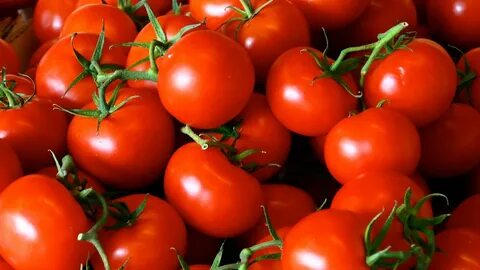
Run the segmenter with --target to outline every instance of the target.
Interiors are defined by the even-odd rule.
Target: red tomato
[[[164,14],[170,10],[172,5],[172,1],[166,0],[148,0],[147,2],[150,7],[155,14],[158,15],[162,15]],[[146,16],[147,14],[145,8],[142,7],[135,12],[136,15],[142,16]],[[118,0],[106,0],[105,2],[108,4],[116,7],[118,4]],[[138,3],[140,1],[138,0],[131,0],[130,2],[132,6]]]
[[[437,247],[441,250],[434,255],[429,269],[441,270],[464,269],[479,269],[480,265],[480,234],[471,231],[460,229],[450,229],[439,233],[436,237]]]
[[[282,270],[281,265],[281,260],[263,260],[263,261],[255,263],[248,268],[250,270]],[[259,251],[254,253],[251,257],[253,260],[257,257],[263,256],[265,255],[277,253],[281,253],[281,249],[274,247],[263,249]],[[291,227],[283,227],[276,230],[278,236],[283,240],[285,239],[288,232],[290,231]],[[266,242],[271,241],[274,239],[269,235],[258,241],[257,245]]]
[[[187,251],[185,256],[185,260],[191,264],[211,264],[221,247],[223,240],[206,235],[190,227],[187,227]]]
[[[263,9],[256,15],[244,23],[236,22],[225,25],[224,32],[246,48],[255,67],[257,83],[262,83],[266,80],[270,67],[279,56],[289,49],[299,46],[308,46],[310,43],[310,37],[309,28],[306,20],[300,11],[290,2],[286,0],[275,0]],[[261,0],[259,1],[254,1],[253,8],[258,8],[267,1]],[[241,18],[240,14],[233,17]]]
[[[47,41],[40,45],[40,47],[38,47],[32,55],[29,60],[28,66],[30,67],[34,67],[38,66],[39,63],[48,50],[58,41],[57,39],[53,39],[48,41]]]
[[[86,181],[86,188],[92,188],[97,192],[102,195],[105,191],[104,187],[99,183],[99,181],[85,173],[85,172],[81,170],[77,170],[77,174],[79,178],[80,181]],[[37,174],[45,175],[55,179],[58,171],[56,167],[54,166],[50,166],[52,167],[47,167],[42,169],[37,172]],[[72,181],[74,180],[69,177],[68,181]]]
[[[343,120],[334,127],[327,136],[325,144],[325,162],[330,172],[339,182],[343,184],[360,176],[365,173],[373,171],[395,171],[407,175],[412,174],[416,169],[420,156],[420,141],[418,133],[414,125],[406,118],[400,114],[386,109],[380,109],[372,108],[351,117]]]
[[[188,25],[192,25],[199,22],[191,17],[183,15],[178,15],[169,14],[169,15],[160,16],[157,19],[165,33],[167,40],[171,40],[180,30],[182,28]],[[139,61],[148,57],[149,53],[147,48],[139,47],[131,47],[127,59],[126,65],[130,70],[137,71],[147,71],[150,67],[150,61],[145,61],[137,65]],[[149,23],[139,32],[134,41],[135,42],[150,42],[153,40],[157,39],[156,35],[151,23]],[[142,80],[129,80],[128,85],[135,88],[147,88],[156,90],[157,82]],[[205,29],[204,27],[200,27],[191,31],[193,31],[200,29]],[[157,65],[161,61],[157,58]]]
[[[227,20],[235,16],[236,13],[228,7],[233,6],[238,8],[242,8],[240,1],[234,0],[190,0],[189,3],[190,8],[192,17],[199,21],[205,20],[206,25],[209,29],[216,30],[220,28]]]
[[[262,186],[262,189],[265,200],[264,204],[267,210],[273,226],[275,228],[280,228],[294,225],[304,217],[312,213],[316,210],[316,206],[311,196],[306,192],[295,187],[283,184],[267,184]],[[261,218],[254,227],[250,230],[242,237],[245,242],[244,246],[252,246],[261,239],[269,235],[264,218]]]
[[[114,44],[129,42],[134,40],[137,33],[135,24],[128,15],[119,9],[110,5],[98,4],[90,4],[78,8],[69,15],[66,19],[59,37],[69,36],[73,33],[78,32],[99,34],[102,29],[102,24],[104,24],[105,30],[105,36]],[[126,47],[125,52],[129,50]]]
[[[170,248],[174,248],[182,255],[186,249],[186,228],[179,214],[165,201],[151,195],[136,194],[120,198],[115,201],[120,202],[124,202],[128,207],[132,211],[138,207],[147,196],[146,206],[144,210],[132,226],[123,228],[116,230],[105,230],[100,232],[100,241],[105,250],[110,263],[111,269],[118,269],[127,261],[127,269],[141,269],[176,270],[179,263],[174,252]],[[95,269],[104,269],[99,256],[95,253],[92,262]]]
[[[463,228],[471,230],[476,232],[480,234],[480,216],[476,214],[471,214],[477,211],[480,207],[480,194],[476,194],[465,199],[459,206],[457,206],[448,220],[447,227],[449,229],[459,228]]]
[[[15,269],[21,270],[34,269],[79,269],[81,263],[85,263],[89,252],[93,251],[90,243],[77,241],[78,234],[88,231],[90,224],[81,207],[65,187],[54,179],[41,175],[28,175],[15,181],[0,194],[0,255]]]
[[[332,78],[315,78],[325,73],[316,63],[313,57],[307,52],[303,51],[304,48],[294,48],[287,51],[280,56],[271,67],[267,82],[267,95],[268,101],[273,113],[281,123],[294,132],[307,136],[314,136],[326,134],[334,125],[342,119],[348,116],[350,112],[356,109],[357,104],[357,100],[351,95],[338,83]],[[353,94],[358,92],[358,88],[350,74],[346,74],[341,77],[349,86]],[[313,51],[320,57],[322,57],[322,53],[312,48],[307,48]]]
[[[424,194],[430,194],[430,188],[426,180],[422,175],[417,172],[415,172],[412,174],[408,176],[420,187]]]
[[[329,209],[316,212],[306,217],[296,224],[288,233],[285,239],[282,254],[281,264],[283,269],[307,270],[322,269],[348,270],[355,269],[360,270],[369,269],[365,263],[365,253],[363,241],[363,234],[366,226],[356,214],[350,211],[340,210]]]
[[[302,12],[305,16],[311,28],[317,32],[323,28],[327,30],[334,30],[346,26],[360,16],[367,6],[370,0],[344,0],[340,1],[336,0],[316,0],[312,1],[306,0],[294,0],[293,2]]]
[[[8,73],[15,74],[19,72],[20,67],[20,63],[17,55],[12,45],[8,43],[4,40],[0,38],[0,69],[4,67],[6,68]]]
[[[0,270],[15,270],[9,265],[7,265],[9,264],[2,259],[4,258],[0,258]]]
[[[476,74],[476,78],[471,82],[471,86],[469,88],[463,90],[460,96],[461,102],[470,104],[474,107],[480,112],[480,46],[467,52],[457,63],[457,68],[465,73],[466,66],[464,61],[467,60],[470,68],[472,72]]]
[[[455,64],[445,50],[438,44],[433,41],[425,39],[416,39],[407,45],[408,49],[397,50],[390,55],[374,64],[367,74],[365,81],[365,101],[369,107],[374,107],[381,101],[386,99],[387,101],[384,107],[398,111],[407,116],[417,126],[424,126],[434,121],[447,111],[454,97],[457,83]]]
[[[437,36],[449,44],[465,48],[471,48],[480,46],[480,33],[477,28],[480,24],[480,18],[478,14],[480,11],[480,2],[475,0],[445,0],[441,1],[433,0],[426,0],[426,7],[429,25],[429,26]]]
[[[464,174],[473,169],[480,161],[480,112],[465,104],[456,103],[451,105],[450,109],[440,118],[429,125],[424,127],[419,131],[421,139],[422,153],[419,166],[420,170],[426,175],[434,177],[447,177]]]
[[[72,50],[71,37],[65,37],[61,39],[48,50],[38,65],[36,76],[36,80],[37,92],[39,96],[49,98],[55,103],[67,109],[80,108],[91,101],[93,92],[97,90],[92,77],[88,76],[82,80],[72,88],[64,95],[69,86],[74,80],[84,69],[77,60]],[[76,50],[82,55],[88,59],[91,57],[96,45],[99,35],[86,33],[80,33],[75,38],[73,43]],[[113,64],[121,66],[125,64],[125,57],[119,50],[109,50],[110,42],[106,40],[100,64]],[[58,64],[61,60],[61,65]]]
[[[120,90],[116,105],[127,98],[136,95],[140,97],[129,101],[126,105],[103,120],[97,133],[97,119],[74,116],[68,130],[67,139],[68,147],[78,166],[107,185],[122,189],[134,189],[143,188],[151,184],[160,177],[173,149],[174,141],[173,123],[170,117],[163,108],[158,99],[155,92],[143,89],[124,88]],[[83,109],[94,109],[94,104],[90,103]],[[139,143],[132,147],[132,140],[138,139]]]
[[[221,238],[238,236],[254,226],[261,217],[261,205],[263,201],[262,191],[258,182],[255,178],[246,172],[230,163],[223,153],[219,149],[211,148],[204,150],[195,143],[190,143],[181,147],[174,153],[169,162],[165,173],[164,186],[166,196],[168,200],[179,212],[187,223],[196,229],[208,235]]]
[[[8,143],[3,140],[0,140],[0,164],[2,164],[0,167],[0,193],[12,182],[23,175],[23,172],[20,161],[17,155],[13,149]]]
[[[158,84],[157,86],[161,100],[168,112],[181,122],[196,128],[208,129],[217,127],[232,119],[244,108],[253,92],[254,82],[254,68],[246,51],[237,43],[220,33],[209,30],[199,30],[191,33],[181,39],[170,48],[159,64]]]
[[[76,7],[77,0],[56,1],[48,0],[38,0],[34,10],[33,21],[33,29],[37,38],[39,39],[41,43],[47,42],[47,41],[58,38],[64,24],[65,20]]]

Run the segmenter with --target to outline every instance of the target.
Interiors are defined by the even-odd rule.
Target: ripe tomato
[[[23,172],[20,161],[17,155],[11,146],[4,140],[0,140],[0,164],[3,164],[0,167],[0,193],[12,182],[23,175]]]
[[[66,109],[79,108],[92,101],[92,95],[96,88],[95,84],[92,77],[88,76],[82,80],[68,91],[65,96],[65,92],[74,80],[84,69],[77,60],[73,52],[71,42],[71,37],[65,37],[61,39],[48,50],[38,65],[37,69],[36,78],[37,93],[41,97],[47,98]],[[74,48],[82,55],[89,60],[94,50],[98,39],[98,35],[87,33],[79,33],[75,38],[73,44]],[[109,50],[110,42],[106,40],[100,64],[112,64],[124,66],[126,57],[118,50]],[[60,60],[63,64],[59,65]]]
[[[100,234],[100,241],[109,259],[111,269],[118,269],[127,261],[127,269],[141,269],[176,270],[179,263],[174,252],[170,248],[175,248],[181,255],[185,252],[187,239],[185,226],[180,216],[168,203],[152,195],[136,194],[120,198],[115,201],[120,202],[124,202],[128,207],[132,211],[138,207],[147,196],[146,206],[144,210],[132,226],[123,228],[116,230],[103,230]],[[97,253],[93,257],[92,262],[95,269],[104,269],[101,261]]]
[[[419,166],[420,170],[426,175],[433,177],[447,177],[459,175],[466,173],[473,169],[480,161],[480,112],[465,104],[455,103],[448,110],[441,118],[419,130],[421,139],[422,153]]]
[[[465,60],[468,61],[468,65],[472,72],[476,74],[476,78],[471,82],[471,85],[462,91],[460,97],[461,102],[470,104],[474,107],[480,112],[480,46],[467,52],[457,63],[457,68],[464,73],[466,69]]]
[[[434,255],[429,269],[441,270],[464,269],[479,269],[480,263],[480,234],[470,231],[462,229],[450,229],[439,233],[436,237],[436,245],[441,250]]]
[[[105,30],[105,36],[114,44],[129,42],[134,40],[137,33],[135,24],[128,15],[119,9],[110,5],[98,4],[90,4],[78,8],[69,15],[66,19],[60,35],[61,38],[72,34],[78,32],[99,34],[102,29],[102,24],[104,24]],[[127,52],[129,48],[125,48],[125,52]]]
[[[161,60],[159,64],[158,84],[157,86],[161,100],[168,112],[181,122],[196,128],[208,129],[217,127],[232,119],[244,108],[253,92],[254,82],[254,69],[251,61],[246,51],[237,43],[220,33],[209,30],[199,30],[185,36],[172,46]]]
[[[88,253],[93,251],[90,243],[78,241],[77,237],[79,233],[87,232],[90,224],[80,206],[67,189],[54,179],[41,175],[27,175],[17,180],[7,187],[0,195],[0,255],[15,269],[21,270],[34,269],[79,269],[80,264],[86,261]]]
[[[480,25],[480,17],[477,15],[480,10],[480,2],[475,0],[445,0],[441,1],[431,0],[426,0],[426,7],[429,25],[436,35],[448,44],[465,48],[472,48],[480,46],[480,34],[478,30],[478,25]]]
[[[424,126],[434,121],[447,111],[454,97],[457,83],[455,64],[445,50],[438,44],[433,41],[425,39],[416,39],[407,45],[408,49],[397,50],[390,55],[374,64],[367,74],[365,81],[365,101],[369,107],[373,107],[386,98],[387,102],[384,107],[398,111],[405,115],[417,126]]]
[[[39,63],[48,50],[59,40],[55,39],[52,39],[41,44],[40,47],[38,47],[32,55],[29,60],[28,66],[30,67],[34,67],[38,66]]]
[[[263,194],[257,179],[231,163],[219,149],[211,148],[203,151],[197,143],[190,143],[181,147],[174,153],[169,162],[165,173],[164,186],[166,196],[169,202],[176,208],[187,223],[196,229],[208,235],[221,238],[238,236],[254,226],[261,217],[261,205],[263,201]]]
[[[171,40],[180,30],[182,28],[188,25],[192,25],[199,22],[189,16],[168,14],[157,18],[157,19],[165,33],[167,40]],[[139,47],[131,47],[127,59],[126,65],[130,70],[137,71],[147,71],[150,67],[150,61],[145,61],[137,65],[139,61],[148,57],[149,53],[147,48]],[[157,39],[156,35],[151,23],[149,23],[139,32],[134,41],[135,42],[150,42],[155,39]],[[129,80],[128,85],[135,88],[147,88],[156,90],[156,82],[144,80]],[[205,29],[203,26],[192,30],[193,31],[200,29]],[[161,61],[157,58],[157,65]]]
[[[328,209],[319,211],[309,215],[293,226],[286,236],[282,252],[281,264],[283,269],[307,270],[322,269],[349,270],[353,269],[364,270],[369,269],[365,263],[365,253],[363,241],[362,242],[364,230],[367,224],[362,222],[359,216],[353,212],[342,210]]]
[[[459,228],[463,228],[471,230],[476,232],[480,234],[480,216],[472,213],[478,210],[480,206],[480,194],[476,194],[465,199],[459,206],[457,206],[452,213],[452,214],[448,220],[447,227],[449,229]]]
[[[190,270],[210,270],[210,266],[208,265],[192,265],[194,266],[190,266],[189,269]]]
[[[0,270],[13,270],[10,265],[7,265],[9,264],[2,259],[4,258],[0,258]]]
[[[248,52],[253,62],[255,69],[257,83],[264,83],[267,77],[269,69],[276,59],[283,53],[289,49],[299,46],[309,46],[310,42],[310,37],[309,28],[306,20],[299,9],[290,2],[286,0],[275,0],[268,5],[256,15],[244,23],[236,22],[225,25],[224,32],[243,46]],[[254,1],[253,8],[258,8],[267,1],[262,0],[260,1]],[[238,14],[233,18],[242,18]]]
[[[38,0],[34,10],[33,21],[33,29],[37,38],[43,43],[50,40],[58,38],[64,24],[65,20],[72,11],[76,8],[77,0],[56,1],[46,0]]]
[[[19,72],[20,67],[20,63],[17,55],[12,45],[8,43],[4,40],[0,38],[0,69],[4,67],[6,68],[8,73],[15,74]]]
[[[105,191],[104,187],[100,184],[100,182],[83,171],[81,170],[77,170],[77,177],[78,175],[80,181],[86,181],[86,188],[92,188],[97,192],[102,195]],[[45,175],[55,179],[58,171],[56,167],[54,166],[49,166],[51,167],[46,167],[36,172],[38,174]],[[73,181],[74,180],[69,177],[69,181]]]
[[[307,19],[311,29],[317,32],[323,28],[327,30],[332,30],[341,28],[358,18],[369,4],[370,0],[345,0],[341,1],[335,0],[317,0],[313,1],[303,0],[294,0],[293,3],[300,9]]]
[[[251,270],[282,270],[281,265],[281,260],[262,260],[264,261],[257,262],[251,265],[248,269]],[[251,257],[253,260],[257,257],[263,256],[265,255],[277,253],[281,253],[280,249],[276,247],[271,247],[269,248],[263,249],[259,251],[254,253]],[[275,228],[280,239],[284,240],[288,232],[290,231],[291,227],[283,227],[281,228]],[[265,243],[274,239],[269,235],[257,242],[257,244]]]
[[[150,7],[155,14],[158,15],[162,15],[169,11],[170,10],[172,5],[172,1],[166,0],[148,0],[147,2]],[[136,15],[141,16],[146,16],[147,14],[145,8],[142,7],[135,12]],[[118,5],[118,0],[106,0],[105,2],[110,5],[117,7]],[[132,6],[138,3],[140,1],[138,0],[131,0],[130,2]]]
[[[416,169],[420,156],[420,141],[418,133],[415,127],[407,118],[396,112],[386,109],[372,108],[351,117],[343,120],[332,129],[327,136],[325,144],[325,162],[330,172],[339,182],[343,184],[360,176],[365,173],[373,171],[395,171],[407,175],[412,174]]]
[[[97,133],[97,119],[74,116],[68,129],[67,140],[68,148],[79,167],[83,169],[103,183],[121,189],[134,189],[143,188],[151,184],[160,177],[173,149],[174,141],[173,123],[170,117],[163,108],[157,97],[155,92],[143,89],[124,88],[120,90],[118,98],[115,104],[118,104],[127,98],[135,95],[139,97],[129,101],[126,105],[103,120]],[[132,141],[135,137],[140,141],[132,148]],[[94,104],[90,103],[83,109],[94,109]]]
[[[219,29],[228,19],[232,18],[236,14],[229,6],[237,7],[238,8],[242,8],[240,1],[234,0],[190,0],[189,3],[190,8],[192,17],[199,21],[205,20],[207,28],[214,30]]]
[[[268,212],[272,224],[274,228],[280,228],[294,225],[304,217],[312,213],[316,210],[316,206],[311,196],[304,191],[295,187],[283,184],[264,184],[262,189],[265,200],[264,204]],[[252,246],[261,239],[269,235],[264,218],[261,218],[253,228],[243,235],[242,239],[244,243],[244,246]]]
[[[334,125],[342,119],[348,116],[350,112],[356,109],[357,105],[357,100],[352,96],[338,83],[332,78],[315,78],[325,73],[316,63],[313,57],[302,49],[309,49],[313,51],[320,57],[322,57],[322,53],[312,48],[307,48],[299,47],[288,50],[279,57],[271,67],[267,81],[267,95],[268,101],[273,113],[281,123],[294,132],[307,136],[314,136],[326,134]],[[351,76],[347,74],[341,77],[349,86],[353,94],[358,92],[358,87]]]

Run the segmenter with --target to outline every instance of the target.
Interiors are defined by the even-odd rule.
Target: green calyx
[[[1,72],[0,93],[0,101],[1,107],[0,109],[4,110],[21,108],[31,100],[35,96],[35,92],[28,96],[21,93],[17,93],[14,91],[16,87],[16,82],[12,80],[12,81],[7,80],[6,76],[7,74],[6,69],[7,68],[3,67]],[[24,76],[30,80],[32,79],[27,76]],[[32,83],[34,85],[33,80]]]
[[[460,70],[457,70],[457,74],[459,78],[459,81],[457,87],[457,95],[458,95],[463,92],[465,93],[467,100],[471,106],[472,104],[473,106],[472,99],[472,87],[473,83],[478,77],[478,75],[473,71],[467,58],[467,57],[464,56],[464,67],[465,65],[464,71]]]
[[[233,6],[228,6],[227,8],[232,10],[239,15],[238,16],[230,19],[223,23],[219,28],[225,27],[229,27],[229,25],[233,23],[237,23],[234,33],[234,38],[236,39],[238,38],[238,34],[243,25],[247,22],[252,19],[273,2],[275,0],[270,0],[261,5],[255,9],[252,4],[250,0],[240,0],[240,2],[243,7],[243,9]]]

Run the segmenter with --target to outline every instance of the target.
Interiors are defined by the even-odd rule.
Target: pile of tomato
[[[32,26],[39,45],[24,68],[11,44],[0,38],[0,270],[140,269],[191,270],[413,269],[420,270],[480,269],[480,59],[480,2],[476,0],[267,0],[192,0],[182,3],[172,0],[39,0],[33,2]]]

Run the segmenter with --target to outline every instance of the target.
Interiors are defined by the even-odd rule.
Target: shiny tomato
[[[34,10],[33,21],[33,29],[37,38],[39,39],[41,43],[54,39],[58,38],[64,24],[65,20],[76,7],[77,0],[56,1],[46,0],[38,0]]]
[[[218,29],[229,19],[235,16],[236,13],[228,7],[233,6],[233,7],[242,8],[240,1],[236,0],[190,0],[189,3],[191,14],[192,17],[199,21],[205,20],[207,28],[214,30]]]
[[[474,107],[480,112],[480,46],[467,52],[457,63],[457,67],[460,71],[465,72],[466,70],[466,65],[465,61],[467,61],[471,72],[475,74],[475,78],[470,83],[470,85],[463,89],[460,96],[460,100],[464,103],[470,104]]]
[[[12,45],[8,43],[4,40],[0,38],[0,69],[4,67],[5,67],[8,73],[15,74],[19,72],[20,70],[20,64],[19,59]]]
[[[431,40],[423,39],[416,39],[407,45],[408,49],[397,50],[390,55],[374,64],[367,74],[365,81],[365,101],[369,107],[373,107],[383,100],[387,100],[383,107],[398,111],[405,115],[417,126],[424,126],[434,121],[447,111],[455,95],[457,80],[455,64],[446,51],[438,44]]]
[[[327,136],[325,144],[325,162],[330,172],[339,182],[344,184],[349,181],[354,179],[369,171],[395,171],[407,175],[412,174],[416,169],[420,156],[420,139],[417,131],[415,127],[407,118],[396,112],[385,109],[372,108],[351,117],[343,120],[334,127]]]
[[[180,30],[182,28],[188,25],[192,25],[198,23],[196,20],[189,16],[168,14],[157,18],[157,19],[165,33],[167,40],[171,40]],[[147,60],[139,63],[142,59],[146,59],[148,57],[149,53],[147,48],[139,47],[131,47],[128,54],[126,65],[130,70],[137,71],[147,71],[150,67],[150,62]],[[134,41],[135,42],[150,42],[153,40],[157,39],[154,29],[151,23],[149,23],[139,32]],[[143,88],[156,89],[157,82],[143,80],[129,80],[128,85],[135,88]],[[192,30],[205,29],[203,26]],[[157,65],[160,60],[157,58]]]
[[[59,40],[56,39],[52,39],[41,44],[40,47],[37,48],[30,58],[28,64],[29,67],[34,67],[38,66],[39,63],[48,50]]]
[[[81,170],[77,170],[77,175],[80,181],[86,181],[86,188],[92,188],[97,192],[102,195],[105,191],[105,188],[101,185],[99,181],[85,173],[85,172]],[[55,179],[58,171],[56,167],[55,166],[51,166],[42,169],[35,173],[48,176]],[[70,176],[67,180],[73,182],[73,180]]]
[[[36,80],[37,92],[39,96],[47,98],[66,109],[79,108],[92,101],[92,95],[96,88],[95,84],[92,77],[88,76],[80,81],[65,94],[69,86],[74,80],[84,70],[76,58],[72,50],[71,37],[65,37],[61,39],[48,50],[38,65],[36,76]],[[98,35],[89,33],[79,33],[75,38],[73,42],[74,48],[82,55],[88,59],[90,59],[97,43]],[[108,49],[112,43],[106,40],[100,64],[112,64],[124,66],[126,58],[121,51]]]
[[[426,175],[433,177],[448,177],[467,173],[480,163],[480,112],[465,104],[454,103],[443,116],[431,124],[424,127],[419,131],[421,139],[422,153],[419,166],[420,170]]]
[[[281,264],[283,269],[308,270],[324,269],[347,270],[355,269],[360,270],[364,270],[369,269],[365,263],[365,250],[363,242],[363,235],[366,225],[357,214],[344,210],[327,209],[316,212],[306,217],[291,228],[286,237],[283,245]]]
[[[316,63],[313,57],[303,49],[309,49],[316,53],[318,57],[322,57],[322,53],[312,48],[305,48],[299,47],[288,50],[284,53],[275,61],[270,70],[267,82],[267,95],[268,101],[273,113],[281,123],[294,132],[307,136],[314,136],[326,134],[334,125],[342,119],[348,116],[350,112],[355,110],[357,106],[357,100],[351,95],[338,83],[332,78],[319,78],[324,72]],[[358,92],[358,87],[351,76],[347,74],[341,77],[349,86],[353,94]]]
[[[111,269],[119,269],[127,261],[127,269],[141,269],[176,270],[179,263],[174,252],[170,248],[174,248],[182,255],[186,249],[186,228],[180,216],[168,203],[161,199],[151,195],[136,194],[117,199],[116,202],[124,202],[131,211],[135,210],[147,196],[146,207],[132,226],[127,227],[116,230],[105,230],[100,233],[100,241],[105,250],[110,263]],[[101,261],[97,253],[93,258],[92,262],[95,269],[104,269]]]
[[[118,44],[133,41],[137,33],[135,24],[128,15],[119,9],[110,5],[98,4],[92,4],[90,5],[85,5],[72,12],[66,19],[60,35],[61,38],[72,34],[78,32],[99,34],[102,29],[102,24],[104,24],[105,32],[105,36],[114,44]]]
[[[172,5],[172,1],[166,0],[148,0],[147,2],[150,7],[155,14],[159,16],[164,14],[170,10]],[[136,15],[142,16],[146,16],[147,14],[145,8],[142,7],[135,12]],[[117,7],[119,1],[117,0],[106,0],[105,2],[110,5]],[[138,0],[132,0],[128,1],[130,2],[132,6],[138,3],[140,1]]]
[[[245,47],[249,54],[255,67],[257,84],[265,82],[269,70],[274,61],[284,52],[291,48],[310,45],[310,37],[309,28],[306,20],[300,11],[290,2],[286,0],[275,0],[264,8],[256,15],[243,23],[238,22],[226,24],[224,30],[226,34],[234,39]],[[254,1],[253,8],[258,8],[267,1]],[[242,18],[238,14],[233,18]]]
[[[480,16],[478,16],[480,9],[480,2],[475,0],[445,0],[441,1],[433,0],[426,0],[426,7],[429,25],[429,26],[439,38],[452,45],[469,49],[480,46],[480,33],[478,30],[478,25],[480,25]]]
[[[251,265],[248,269],[251,270],[282,270],[281,265],[281,260],[262,260]],[[251,257],[253,259],[262,256],[270,254],[281,253],[281,250],[277,247],[268,247],[270,248],[263,249],[259,251],[254,253]],[[280,228],[275,228],[278,236],[283,240],[285,239],[288,232],[290,231],[291,227],[284,227]],[[274,240],[273,239],[272,236],[268,235],[256,243],[259,244]]]
[[[167,166],[164,181],[164,188],[167,199],[179,212],[187,223],[196,229],[208,235],[221,238],[238,236],[253,227],[261,217],[261,205],[263,201],[263,194],[258,180],[246,172],[232,164],[219,149],[211,148],[203,151],[197,143],[190,143],[181,147],[173,154]]]
[[[27,175],[15,181],[0,194],[0,255],[15,269],[21,270],[34,269],[79,269],[81,263],[85,263],[89,252],[93,252],[92,247],[89,243],[76,240],[78,235],[88,230],[90,224],[81,207],[67,189],[53,178],[41,175]]]
[[[15,270],[9,265],[7,265],[9,264],[2,259],[4,258],[0,258],[0,270]]]
[[[3,164],[0,167],[0,193],[12,182],[23,175],[23,170],[19,159],[17,155],[13,149],[6,141],[0,139],[0,164]]]
[[[209,30],[199,30],[191,33],[182,38],[170,48],[160,62],[157,86],[161,100],[168,112],[181,122],[196,128],[215,128],[234,118],[244,108],[253,92],[254,82],[254,69],[251,61],[246,51],[237,43],[220,33]]]
[[[476,232],[480,234],[480,215],[472,214],[480,208],[480,194],[476,194],[471,196],[466,199],[458,206],[453,210],[452,214],[448,220],[447,228],[451,229],[456,228],[463,228],[471,230]]]
[[[450,229],[439,233],[436,237],[437,247],[441,250],[433,256],[432,262],[429,269],[441,270],[464,269],[479,269],[480,265],[480,234],[468,230],[460,229]]]
[[[97,132],[97,119],[75,116],[68,129],[67,140],[68,148],[79,167],[95,177],[104,184],[123,189],[134,189],[143,188],[151,184],[160,177],[173,150],[174,140],[173,124],[171,118],[163,108],[157,97],[155,92],[143,89],[124,88],[120,90],[118,98],[115,104],[118,104],[130,96],[139,96],[130,101],[123,107],[107,117],[101,123]],[[83,109],[94,109],[94,104],[90,103]],[[131,141],[136,138],[140,141],[133,147]]]

